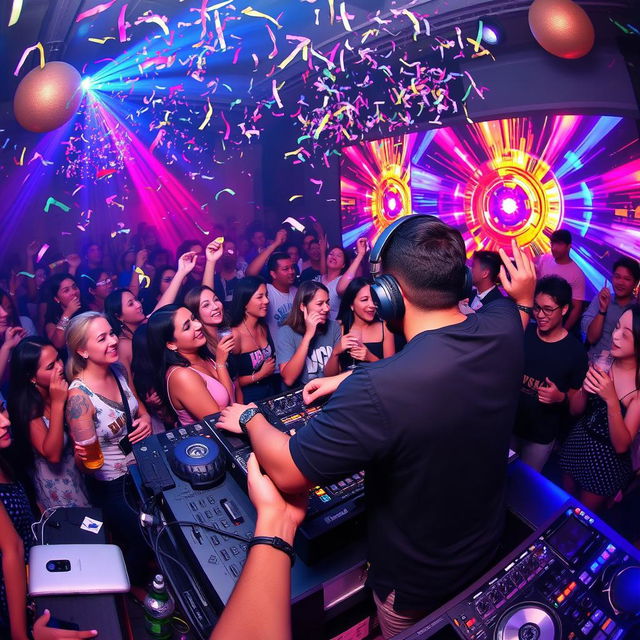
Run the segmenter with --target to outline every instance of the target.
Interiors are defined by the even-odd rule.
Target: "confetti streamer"
[[[210,233],[211,232],[205,229],[195,221],[194,222],[195,226],[205,235],[208,236]]]
[[[22,9],[23,4],[23,0],[13,0],[13,2],[10,16],[8,26],[12,26],[17,23],[20,17]]]
[[[162,30],[165,36],[169,36],[169,30],[166,23],[166,19],[157,14],[143,15],[136,20],[134,24],[138,25],[142,23],[154,23],[158,25]]]
[[[291,202],[299,198],[301,198],[304,196],[301,194],[297,194],[295,195],[294,195],[289,198],[289,202]]]
[[[346,5],[345,2],[340,2],[340,14],[342,21],[345,30],[350,32],[352,31],[346,9]]]
[[[214,10],[214,23],[219,44],[222,51],[226,51],[227,47],[222,26],[220,20],[220,16],[218,10]]]
[[[88,41],[94,43],[98,44],[103,45],[108,41],[111,40],[115,40],[115,37],[109,36],[111,37],[99,38],[94,38],[92,37],[88,38]]]
[[[30,273],[25,271],[21,271],[16,274],[19,275],[24,276],[32,279],[35,278],[35,274]],[[10,24],[9,26],[11,26]]]
[[[117,170],[115,169],[102,169],[104,170],[99,170],[96,175],[96,178],[99,179],[106,177],[113,174],[117,172]]]
[[[203,121],[199,127],[197,129],[202,130],[206,127],[210,120],[213,113],[213,109],[210,103],[209,99],[207,99],[207,112]]]
[[[151,278],[139,267],[135,267],[135,271],[138,275],[140,285],[144,288],[148,288],[151,282]]]
[[[18,76],[21,69],[29,54],[33,51],[37,49],[40,54],[40,69],[44,68],[45,64],[45,58],[44,49],[41,43],[39,42],[32,46],[27,48],[23,53],[17,66],[14,72],[14,76]]]
[[[220,195],[224,193],[227,193],[231,195],[231,196],[235,196],[237,194],[236,193],[233,189],[229,188],[224,188],[215,194],[215,198],[216,202],[218,200]]]
[[[38,252],[35,262],[37,263],[41,261],[44,256],[46,252],[50,247],[51,246],[45,243],[42,246]]]
[[[257,17],[264,18],[268,20],[274,24],[278,29],[282,28],[278,21],[270,16],[261,12],[255,10],[250,6],[242,10],[241,13],[252,17]]]
[[[276,42],[276,38],[275,35],[269,26],[270,25],[265,25],[273,44],[273,48],[272,50],[268,55],[268,59],[273,59],[278,54],[278,50]]]
[[[51,206],[56,206],[62,210],[62,211],[67,212],[70,210],[70,207],[58,201],[52,197],[49,197],[45,205],[44,210],[45,213],[48,213]]]
[[[121,8],[117,21],[119,38],[119,42],[127,42],[127,28],[128,24],[125,20],[125,15],[128,4],[126,2]]]
[[[277,84],[275,79],[273,79],[272,82],[272,93],[273,97],[276,102],[276,103],[280,109],[283,109],[283,104],[280,97],[278,90]],[[285,84],[283,83],[282,83],[281,87]]]
[[[420,33],[420,24],[414,13],[404,8],[401,13],[409,18],[413,24],[414,28],[414,33],[413,38],[415,41]]]
[[[76,18],[75,22],[77,23],[85,19],[96,15],[105,11],[115,4],[116,0],[112,0],[109,2],[97,5],[90,9],[79,14]]]

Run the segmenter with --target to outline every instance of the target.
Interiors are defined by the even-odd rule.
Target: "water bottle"
[[[175,603],[172,597],[166,589],[163,576],[159,574],[156,575],[151,588],[144,600],[145,628],[151,638],[159,640],[166,640],[172,637],[173,633],[171,622],[175,607]]]

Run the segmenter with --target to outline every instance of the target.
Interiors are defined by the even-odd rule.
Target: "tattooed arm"
[[[95,436],[95,426],[94,421],[95,409],[88,396],[85,392],[78,388],[75,388],[69,391],[65,414],[70,433],[75,442],[76,439],[86,440],[89,439],[92,432]],[[86,473],[90,473],[83,463],[84,447],[75,444],[75,453],[76,463],[81,470]]]

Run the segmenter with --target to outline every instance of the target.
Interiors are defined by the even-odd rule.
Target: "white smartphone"
[[[107,593],[120,593],[129,591],[130,584],[121,550],[118,546],[109,544],[62,544],[60,545],[38,545],[31,548],[29,558],[29,594],[33,596]]]
[[[287,224],[292,227],[292,229],[296,230],[302,233],[305,231],[305,225],[298,220],[292,217],[287,217],[281,224]]]

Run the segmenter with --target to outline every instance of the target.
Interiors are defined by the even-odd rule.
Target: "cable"
[[[35,531],[36,527],[41,526],[41,542],[40,544],[44,545],[44,528],[49,519],[53,516],[56,511],[62,507],[58,506],[53,506],[55,507],[50,507],[45,510],[38,521],[31,524],[31,532],[37,544],[38,541],[38,537]]]

